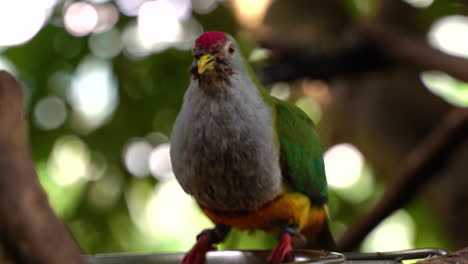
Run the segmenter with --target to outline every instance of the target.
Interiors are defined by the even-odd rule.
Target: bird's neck
[[[225,96],[228,91],[228,87],[231,86],[229,79],[222,77],[212,72],[200,75],[193,81],[198,82],[197,88],[201,91],[205,93],[205,95],[211,97],[209,98],[214,98],[218,97]]]
[[[263,116],[257,116],[263,120],[271,120],[272,110],[269,104],[265,102],[264,98],[259,90],[258,90],[250,79],[241,79],[236,75],[232,75],[229,80],[219,79],[210,79],[209,81],[193,80],[191,86],[187,92],[185,103],[192,105],[191,110],[202,112],[205,117],[215,118],[220,115],[226,115],[226,119],[240,117],[245,117],[238,119],[238,125],[248,127],[256,124],[246,124],[254,121],[249,118],[259,115]],[[258,129],[267,129],[265,127]]]

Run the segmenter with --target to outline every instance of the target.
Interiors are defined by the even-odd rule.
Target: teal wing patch
[[[314,201],[320,203],[325,203],[327,200],[327,184],[323,160],[323,152],[315,130],[313,122],[309,118],[303,111],[294,105],[274,98],[274,104],[277,116],[276,125],[280,147],[280,158],[282,173],[288,183],[296,190],[306,194]]]

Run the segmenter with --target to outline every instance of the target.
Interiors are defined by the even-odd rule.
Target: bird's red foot
[[[288,232],[284,232],[281,236],[278,244],[276,248],[274,248],[270,254],[267,259],[270,263],[275,264],[279,264],[285,262],[290,262],[294,260],[293,250],[292,245],[291,238],[291,234]]]
[[[186,254],[182,260],[181,264],[203,264],[205,259],[206,252],[211,249],[212,249],[212,240],[210,234],[206,232],[207,233],[202,233],[200,234],[196,243],[190,251]]]

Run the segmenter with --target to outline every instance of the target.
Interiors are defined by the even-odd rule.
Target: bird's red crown
[[[202,34],[196,39],[195,44],[195,49],[210,49],[214,48],[221,43],[225,41],[226,41],[226,37],[224,33],[222,32],[216,31],[212,31],[210,32],[206,32]]]

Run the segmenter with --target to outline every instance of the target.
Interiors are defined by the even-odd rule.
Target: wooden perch
[[[55,264],[69,263],[74,264],[85,263],[80,254],[80,250],[64,226],[54,214],[48,203],[47,197],[41,188],[29,152],[22,92],[22,88],[12,75],[0,70],[0,149],[2,153],[0,159],[0,263],[40,263]]]
[[[418,194],[422,187],[446,167],[453,155],[468,137],[468,109],[464,108],[457,108],[447,115],[445,119],[434,130],[403,162],[400,170],[388,187],[387,187],[383,197],[369,213],[356,221],[356,225],[351,227],[342,237],[338,242],[337,245],[339,251],[349,251],[357,247],[369,232],[383,220],[396,210],[404,206]]]

